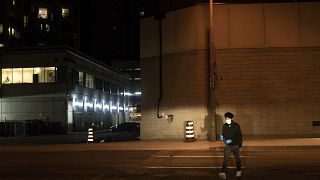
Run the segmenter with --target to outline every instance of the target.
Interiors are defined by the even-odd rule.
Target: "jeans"
[[[239,146],[237,145],[232,146],[226,145],[225,144],[224,153],[224,159],[222,168],[222,172],[226,173],[227,172],[227,168],[229,157],[231,153],[232,151],[235,158],[237,171],[241,171],[241,163],[239,150]]]

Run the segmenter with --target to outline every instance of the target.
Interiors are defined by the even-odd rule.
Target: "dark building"
[[[78,1],[68,0],[2,0],[0,3],[0,47],[18,47],[33,46],[56,45],[66,45],[73,48],[78,49],[80,48],[80,43],[79,36],[80,28],[79,19],[80,9]]]
[[[81,51],[95,58],[108,63],[114,60],[139,60],[139,11],[138,4],[134,1],[119,0],[97,1],[83,0],[81,3]]]
[[[138,1],[116,0],[101,1],[83,0],[81,3],[81,51],[109,65],[127,75],[131,78],[130,91],[132,106],[139,106],[141,100],[140,79],[141,79],[140,72],[140,63],[139,59],[140,47],[139,43],[140,37],[139,25],[140,13],[139,5]]]

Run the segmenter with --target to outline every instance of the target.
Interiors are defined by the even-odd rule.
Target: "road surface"
[[[31,180],[42,179],[78,179],[106,180],[113,179],[117,180],[126,179],[198,179],[219,179],[218,175],[223,158],[223,153],[221,149],[191,150],[92,150],[82,149],[77,145],[77,149],[73,150],[53,152],[43,151],[39,147],[26,151],[17,150],[7,151],[0,151],[0,180],[15,179],[20,180],[29,179]],[[246,150],[241,152],[242,165],[243,169],[243,177],[237,179],[252,180],[283,180],[287,179],[294,180],[315,180],[320,178],[320,149],[299,149],[277,150]],[[229,179],[236,179],[235,174],[235,164],[232,155],[229,167]]]

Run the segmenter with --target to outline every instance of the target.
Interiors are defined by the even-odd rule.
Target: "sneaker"
[[[241,177],[241,173],[243,173],[241,171],[237,171],[236,176],[237,177]]]
[[[222,179],[226,179],[226,173],[219,173],[219,177]]]

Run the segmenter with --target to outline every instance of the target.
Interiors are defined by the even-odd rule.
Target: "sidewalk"
[[[18,142],[15,138],[9,139],[0,138],[0,152],[20,151],[27,152],[36,150],[43,152],[54,152],[77,151],[88,151],[111,150],[214,150],[212,149],[222,150],[224,146],[223,142],[219,141],[198,140],[194,142],[186,142],[182,140],[143,140],[139,141],[117,142],[112,142],[92,143],[88,144],[83,139],[79,142],[79,135],[73,134],[73,136],[54,136],[38,137],[20,138]],[[296,150],[313,149],[320,150],[320,138],[261,138],[257,139],[252,139],[244,140],[242,149],[247,151],[254,150]],[[45,139],[49,142],[44,143]],[[22,142],[24,140],[27,142]]]

